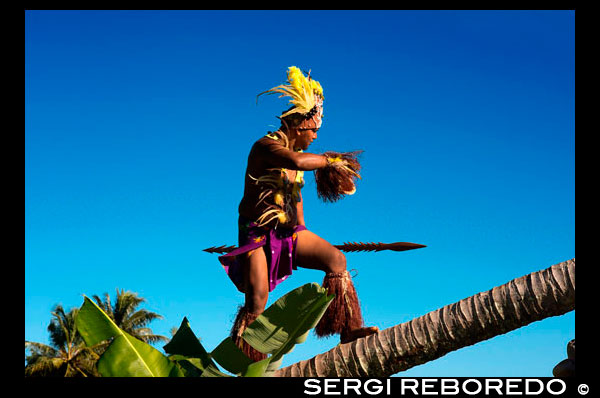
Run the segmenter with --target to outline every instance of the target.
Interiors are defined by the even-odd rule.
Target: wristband
[[[327,164],[330,165],[333,163],[341,162],[342,160],[343,159],[339,156],[335,157],[326,157],[327,161]]]

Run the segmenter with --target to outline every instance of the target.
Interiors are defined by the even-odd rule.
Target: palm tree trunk
[[[548,317],[562,315],[575,309],[575,258],[513,280],[505,284],[451,304],[412,320],[381,331],[374,335],[359,339],[351,343],[338,345],[329,351],[278,370],[273,376],[286,377],[386,377],[438,358],[450,352],[511,331]]]

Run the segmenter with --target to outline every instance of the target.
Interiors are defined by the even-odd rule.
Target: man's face
[[[303,120],[296,128],[297,132],[295,147],[304,150],[306,150],[311,143],[317,138],[317,132],[319,128],[314,119],[315,118]]]
[[[296,139],[296,145],[295,143],[296,148],[303,149],[301,150],[306,150],[311,143],[317,138],[317,130],[319,129],[313,128],[298,128],[298,135]]]

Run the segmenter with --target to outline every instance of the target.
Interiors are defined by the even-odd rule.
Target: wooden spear
[[[350,252],[359,252],[366,251],[366,252],[387,250],[398,251],[404,251],[426,247],[425,245],[407,242],[383,243],[378,243],[348,242],[341,245],[333,245],[341,251]],[[236,246],[227,246],[223,245],[221,246],[215,246],[202,250],[209,253],[228,253],[236,249]]]

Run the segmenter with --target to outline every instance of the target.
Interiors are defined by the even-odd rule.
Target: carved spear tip
[[[233,246],[227,246],[224,245],[216,247],[215,246],[205,249],[202,250],[209,253],[228,253],[232,251],[237,247]]]
[[[398,242],[396,243],[386,244],[386,249],[391,250],[399,251],[406,250],[422,248],[426,247],[426,245],[408,242]]]

